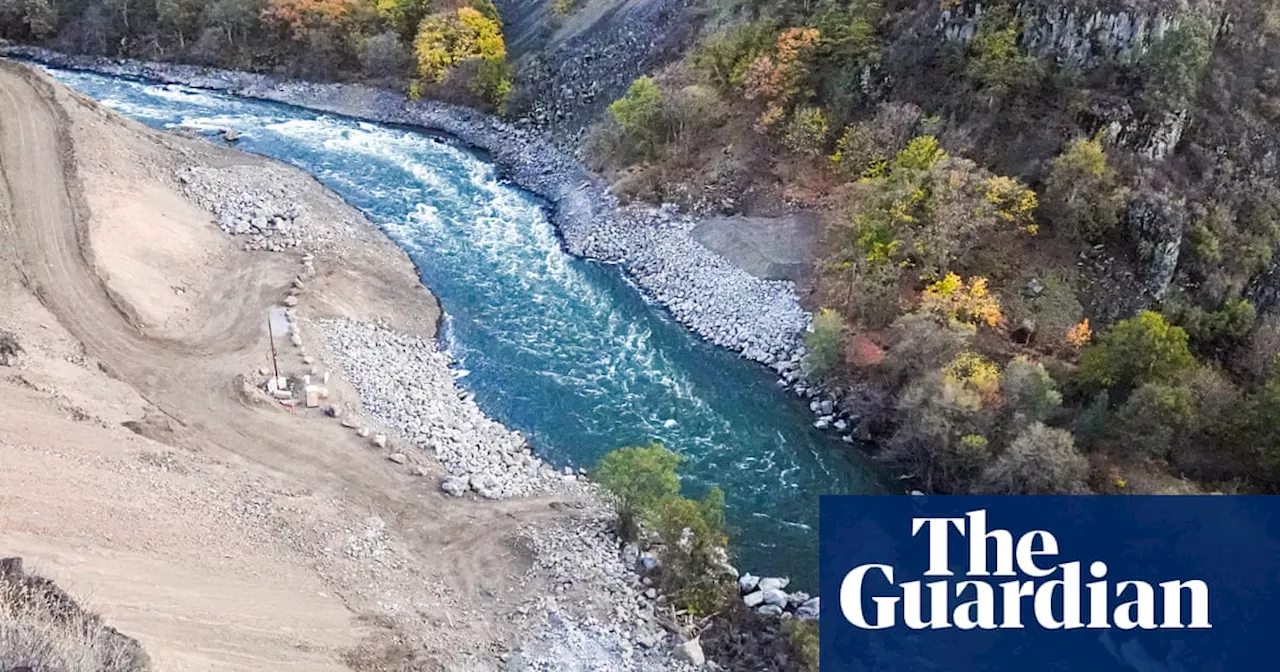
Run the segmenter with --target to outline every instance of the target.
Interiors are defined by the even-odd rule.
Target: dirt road
[[[175,165],[258,165],[265,171],[288,170],[262,159],[158,132],[109,114],[25,67],[0,61],[0,328],[16,333],[25,350],[20,368],[0,372],[0,553],[20,554],[145,645],[164,669],[378,669],[387,659],[415,660],[421,669],[496,669],[495,653],[519,637],[504,616],[543,587],[523,579],[531,559],[515,538],[520,526],[565,515],[551,497],[483,503],[442,497],[434,479],[391,462],[333,419],[289,413],[246,390],[241,378],[262,366],[268,349],[265,316],[284,296],[298,269],[298,255],[245,251],[218,230],[208,215],[184,200],[164,177]],[[429,336],[440,308],[420,286],[408,259],[367,224],[335,254],[318,253],[318,289],[299,309],[304,316],[380,320]],[[301,197],[320,211],[360,217],[316,185]],[[336,382],[337,400],[358,409],[358,397]]]

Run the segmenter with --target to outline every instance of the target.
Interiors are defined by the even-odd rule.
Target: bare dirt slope
[[[566,515],[551,497],[483,503],[441,496],[428,458],[410,450],[409,464],[394,464],[370,443],[318,413],[289,413],[244,383],[268,362],[266,316],[283,298],[298,272],[300,253],[247,252],[222,231],[169,180],[178,166],[256,166],[268,180],[285,167],[198,141],[162,134],[115,116],[25,67],[0,61],[0,329],[13,332],[24,351],[15,367],[0,366],[0,545],[5,555],[19,555],[146,647],[161,670],[393,669],[408,660],[414,669],[495,669],[497,653],[518,638],[506,616],[543,588],[523,578],[532,561],[515,534],[521,526]],[[432,336],[439,309],[403,254],[365,222],[315,251],[317,275],[297,309],[307,343],[322,342],[304,327],[319,316],[379,320],[407,333]],[[320,221],[363,220],[313,181],[302,197]],[[334,381],[336,400],[359,413],[359,401],[349,386]],[[305,367],[293,352],[281,364],[295,374]]]

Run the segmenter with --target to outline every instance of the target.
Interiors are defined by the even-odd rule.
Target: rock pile
[[[810,319],[800,305],[791,282],[770,281],[756,278],[693,240],[691,233],[698,221],[677,215],[671,207],[657,208],[631,207],[620,209],[615,219],[603,221],[589,234],[585,249],[587,256],[619,260],[643,290],[669,309],[678,320],[710,342],[742,353],[744,357],[770,365],[791,360]]]
[[[522,533],[536,555],[530,572],[555,586],[555,594],[543,596],[527,607],[528,630],[533,634],[517,654],[528,670],[561,670],[570,659],[581,664],[580,669],[621,670],[674,670],[689,669],[670,660],[671,646],[677,644],[658,622],[659,596],[637,572],[640,567],[637,553],[618,554],[618,541],[611,529],[612,512],[602,507],[587,510],[577,519],[526,528]],[[574,612],[585,606],[593,607],[604,617]],[[589,605],[577,590],[590,586]]]
[[[738,578],[738,587],[745,605],[766,616],[784,616],[793,617],[803,620],[818,620],[820,612],[820,598],[801,591],[788,593],[783,590],[790,583],[787,578],[757,577],[750,574],[744,574]]]
[[[468,394],[458,391],[448,355],[437,348],[435,343],[408,336],[380,326],[347,320],[327,320],[319,323],[328,347],[360,394],[364,407],[386,426],[397,429],[407,440],[433,453],[448,472],[441,489],[457,497],[472,491],[485,498],[494,499],[538,493],[565,479],[535,457],[531,448],[519,434],[486,417]]]
[[[216,216],[219,227],[226,233],[245,238],[244,248],[250,250],[280,251],[318,242],[323,238],[323,231],[310,225],[310,214],[296,194],[288,185],[284,174],[264,178],[261,168],[246,166],[219,168],[192,166],[180,169],[175,177],[187,197]]]

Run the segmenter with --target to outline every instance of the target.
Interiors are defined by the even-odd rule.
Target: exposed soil
[[[245,383],[270,364],[266,316],[287,294],[304,252],[246,252],[173,184],[177,167],[254,165],[270,175],[292,169],[210,144],[157,132],[108,112],[26,67],[0,61],[0,331],[10,332],[22,350],[0,374],[0,547],[61,585],[117,628],[142,642],[160,670],[497,669],[500,653],[521,639],[513,622],[516,609],[546,588],[526,576],[534,561],[518,538],[521,527],[576,515],[565,495],[487,502],[448,498],[438,491],[438,466],[418,451],[406,465],[389,462],[381,451],[315,410],[288,412]],[[367,223],[353,229],[336,226],[315,254],[316,272],[296,311],[307,344],[323,342],[306,326],[329,316],[381,322],[408,334],[432,337],[440,311],[403,253]],[[302,197],[321,223],[364,219],[308,178]],[[360,414],[359,399],[348,385],[333,381],[333,400]],[[282,348],[281,373],[304,374],[300,349]]]

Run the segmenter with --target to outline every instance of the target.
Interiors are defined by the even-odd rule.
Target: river
[[[735,565],[754,574],[792,576],[794,587],[816,592],[818,495],[883,492],[878,470],[860,450],[812,427],[808,403],[780,390],[768,369],[702,341],[637,292],[617,266],[576,259],[564,252],[538,198],[505,182],[485,158],[447,139],[405,129],[171,85],[157,85],[88,73],[50,70],[60,81],[135,119],[158,128],[185,126],[211,133],[230,127],[242,133],[237,147],[305,169],[363,213],[410,255],[425,285],[438,295],[446,316],[440,337],[465,374],[459,381],[488,415],[523,433],[542,457],[557,466],[590,467],[601,455],[617,447],[659,441],[688,458],[681,471],[686,495],[698,496],[714,484],[724,488]]]

